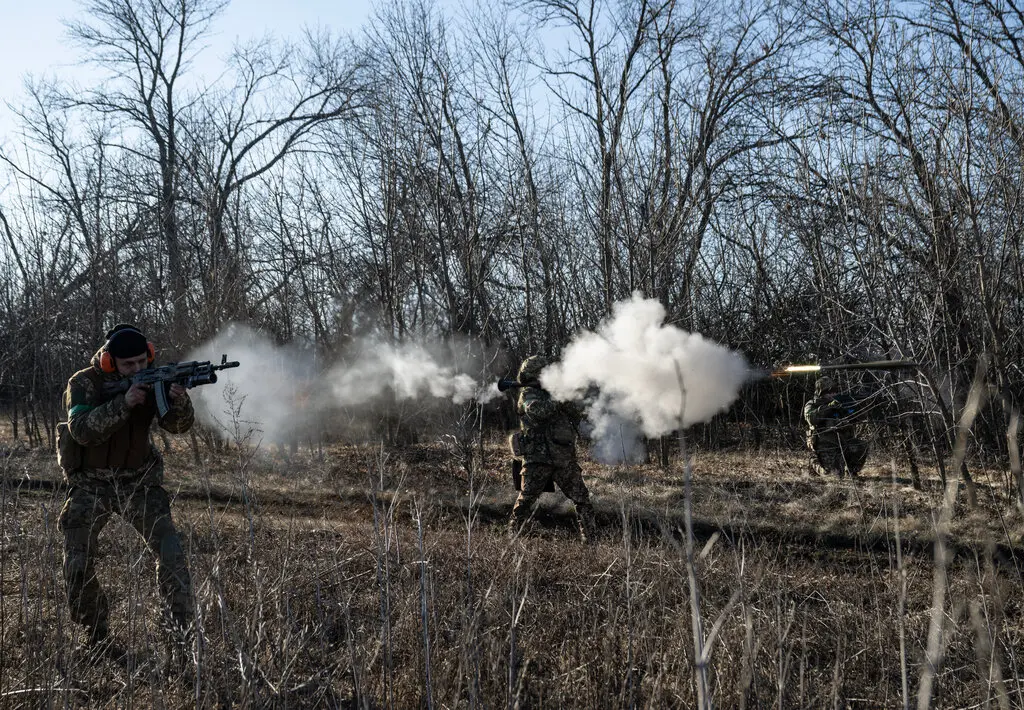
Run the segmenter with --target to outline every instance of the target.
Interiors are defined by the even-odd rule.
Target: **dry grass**
[[[427,445],[394,452],[374,447],[331,447],[323,456],[225,453],[196,466],[186,449],[167,456],[175,518],[188,547],[204,639],[195,668],[168,672],[159,628],[152,560],[131,529],[115,519],[101,538],[100,571],[112,605],[113,632],[129,656],[91,664],[78,647],[79,632],[67,619],[60,573],[61,545],[55,522],[63,497],[50,456],[8,447],[1,462],[0,707],[695,707],[693,632],[682,520],[682,471],[585,465],[605,535],[598,544],[582,548],[573,536],[567,507],[560,496],[547,495],[537,535],[509,542],[503,528],[514,494],[506,483],[503,452],[495,443],[472,481],[442,445]],[[858,483],[810,478],[802,454],[696,452],[694,463],[695,572],[706,631],[719,624],[709,667],[711,699],[717,707],[910,707],[916,700],[933,604],[932,518],[943,497],[934,479],[920,492],[894,477],[889,463],[869,469]],[[945,652],[928,707],[1022,707],[1024,670],[1017,655],[1024,629],[1019,561],[1021,515],[1002,493],[1002,474],[981,472],[979,509],[956,508],[944,619]]]

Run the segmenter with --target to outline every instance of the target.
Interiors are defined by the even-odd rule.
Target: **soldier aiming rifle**
[[[95,563],[99,534],[114,513],[123,517],[144,539],[154,555],[166,629],[182,661],[192,632],[193,605],[191,580],[185,554],[171,517],[170,498],[163,487],[164,461],[149,437],[153,422],[174,435],[189,431],[195,419],[187,388],[216,381],[216,371],[239,365],[224,358],[219,366],[204,362],[179,363],[154,368],[156,348],[136,326],[121,323],[106,333],[106,340],[85,368],[71,376],[63,399],[68,419],[57,426],[57,458],[69,487],[58,521],[64,544],[63,573],[71,619],[85,628],[88,646],[95,652],[110,648],[109,605],[99,581]]]
[[[858,403],[851,394],[839,392],[834,380],[827,375],[819,378],[815,384],[814,397],[806,403],[803,412],[807,427],[807,446],[815,456],[812,466],[816,472],[823,475],[834,474],[841,478],[847,473],[852,478],[857,476],[863,467],[868,453],[868,443],[857,435],[856,420],[858,413]]]

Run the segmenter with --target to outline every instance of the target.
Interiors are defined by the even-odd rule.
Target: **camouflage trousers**
[[[552,479],[561,492],[574,503],[581,539],[592,542],[596,533],[596,524],[593,506],[590,501],[589,493],[582,476],[582,470],[577,462],[573,461],[562,466],[527,461],[522,468],[522,488],[512,510],[510,528],[516,532],[533,516],[541,495]]]
[[[813,453],[812,468],[821,475],[835,475],[841,478],[847,471],[851,477],[857,476],[865,464],[868,451],[867,443],[855,437],[832,432],[820,433],[812,432],[808,437],[808,446]]]
[[[71,486],[60,515],[59,526],[64,538],[63,572],[71,618],[94,634],[105,635],[108,624],[109,604],[96,575],[95,562],[99,534],[114,513],[120,515],[141,535],[156,558],[157,581],[164,605],[164,620],[173,634],[187,633],[192,617],[192,595],[190,574],[178,534],[172,522],[169,497],[163,487],[142,481],[88,480]]]

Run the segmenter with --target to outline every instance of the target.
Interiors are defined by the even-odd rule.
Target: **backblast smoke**
[[[581,400],[591,393],[588,417],[592,425],[591,435],[595,440],[594,455],[603,457],[604,462],[637,461],[643,453],[640,435],[658,437],[709,419],[730,406],[752,374],[743,356],[695,333],[689,333],[665,322],[665,310],[658,301],[635,294],[632,299],[615,304],[612,317],[601,324],[595,332],[581,332],[567,347],[560,362],[551,365],[540,374],[541,384],[558,400]]]
[[[473,355],[466,355],[465,362],[455,363],[450,350],[419,343],[392,344],[370,339],[359,341],[348,348],[342,360],[326,369],[316,363],[311,351],[290,345],[280,346],[247,326],[233,323],[219,335],[196,350],[197,354],[223,353],[240,362],[239,368],[213,385],[191,391],[197,414],[203,422],[237,437],[239,432],[259,432],[259,438],[280,441],[303,430],[329,411],[343,408],[355,413],[368,412],[383,401],[402,401],[431,398],[461,404],[473,399],[484,403],[500,395],[492,383],[482,385],[465,371],[472,366]]]

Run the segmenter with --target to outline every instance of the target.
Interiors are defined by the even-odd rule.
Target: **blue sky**
[[[79,0],[0,0],[0,143],[5,140],[13,129],[13,116],[5,103],[20,104],[23,96],[23,78],[29,73],[39,76],[80,76],[82,71],[74,66],[81,57],[79,50],[69,44],[62,20],[84,17]],[[336,32],[357,32],[368,21],[373,9],[381,0],[232,0],[214,26],[214,34],[210,39],[209,59],[225,54],[234,42],[270,33],[280,37],[298,37],[304,26],[322,26]]]

